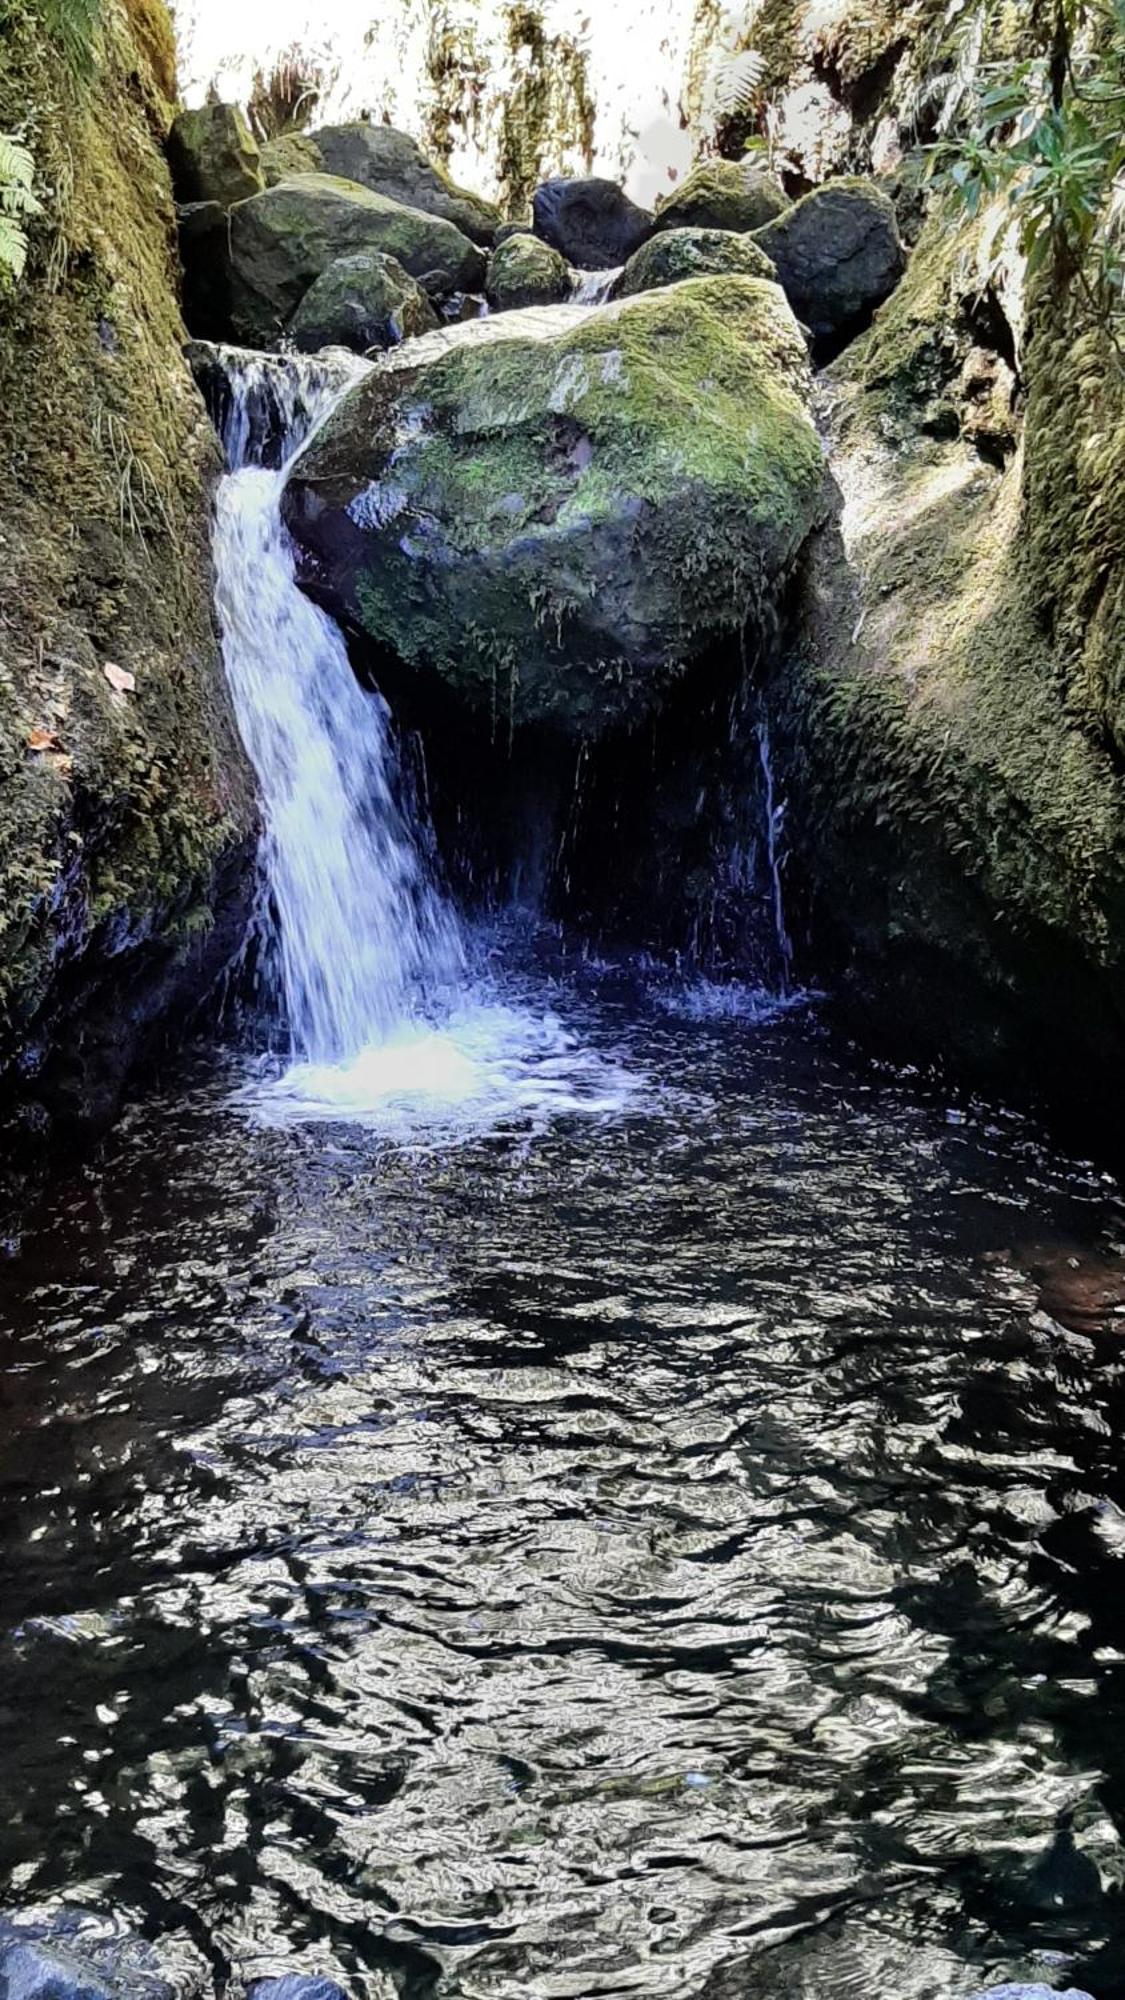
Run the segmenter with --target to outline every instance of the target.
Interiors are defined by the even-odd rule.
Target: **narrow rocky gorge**
[[[996,263],[997,213],[953,226],[919,177],[917,79],[928,9],[830,26],[778,3],[759,34],[773,94],[775,159],[743,157],[737,115],[709,151],[648,210],[607,179],[544,178],[519,214],[463,186],[408,133],[367,119],[289,127],[258,140],[239,105],[215,100],[174,116],[170,48],[158,15],[122,21],[80,131],[129,182],[102,286],[89,283],[77,212],[18,307],[38,328],[10,328],[6,409],[46,451],[35,375],[96,386],[87,585],[14,592],[7,1076],[54,1105],[111,1103],[144,1028],[204,993],[244,929],[253,805],[216,667],[203,539],[217,457],[181,356],[163,145],[173,179],[188,351],[198,383],[221,418],[223,343],[269,352],[349,350],[373,361],[292,471],[283,503],[303,585],[347,632],[358,676],[383,690],[426,756],[437,836],[458,884],[497,901],[534,880],[549,910],[611,941],[696,953],[714,969],[753,961],[753,904],[713,922],[715,862],[746,843],[734,798],[760,817],[753,746],[764,723],[774,745],[799,977],[827,988],[857,1024],[989,1081],[1056,1075],[1060,1091],[1111,1062],[1120,1037],[1121,805],[1114,718],[1112,509],[1084,513],[1080,559],[1057,555],[1091,453],[1115,464],[1119,396],[1093,334],[1075,352],[1098,408],[1067,381],[1065,315],[1022,285],[1017,251]],[[170,557],[181,597],[176,658],[137,670],[166,613],[138,613]],[[134,272],[146,283],[144,389],[114,321]],[[46,527],[19,498],[20,450],[6,529],[18,557]],[[54,1045],[62,995],[88,1055]],[[595,857],[610,838],[620,861],[611,895]],[[126,77],[140,84],[124,124],[108,139]],[[168,796],[156,837],[139,801]]]

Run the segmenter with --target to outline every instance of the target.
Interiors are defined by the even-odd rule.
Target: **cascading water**
[[[618,267],[588,271],[576,270],[572,273],[571,303],[594,307],[606,303],[624,267]]]
[[[265,825],[262,860],[273,910],[286,1018],[295,1055],[313,1064],[335,1064],[429,1013],[464,973],[464,955],[456,921],[428,875],[397,801],[389,713],[380,697],[360,689],[338,627],[299,591],[279,507],[289,461],[341,394],[338,383],[294,362],[269,372],[272,396],[282,402],[290,450],[278,472],[254,464],[254,426],[247,415],[267,365],[248,360],[233,379],[226,441],[232,467],[218,495],[215,535],[217,599],[226,669],[242,737],[258,777]]]
[[[787,925],[782,880],[782,836],[785,812],[784,803],[777,800],[772,764],[768,723],[763,714],[758,730],[758,743],[763,785],[763,810],[766,839],[766,856],[769,868],[775,939],[780,970],[781,996],[788,996],[791,985],[793,949]]]
[[[493,982],[473,977],[462,929],[427,867],[422,846],[399,801],[391,718],[382,698],[359,687],[338,627],[299,590],[280,500],[292,461],[366,364],[330,357],[261,357],[228,351],[221,353],[220,422],[230,468],[217,497],[213,555],[224,661],[241,735],[258,779],[263,821],[261,860],[268,898],[272,950],[294,1062],[284,1075],[246,1093],[258,1115],[364,1117],[412,1135],[420,1124],[465,1132],[513,1115],[532,1120],[564,1110],[603,1109],[620,1103],[632,1086],[613,1066],[580,1050],[550,1009],[513,1006]]]

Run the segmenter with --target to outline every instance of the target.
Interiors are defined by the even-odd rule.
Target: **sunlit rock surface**
[[[769,607],[822,508],[823,460],[809,405],[805,343],[778,286],[748,277],[707,277],[601,308],[556,306],[429,335],[394,354],[347,395],[297,464],[286,493],[286,517],[303,553],[304,579],[336,615],[360,627],[408,668],[437,676],[467,709],[485,713],[500,699],[512,720],[589,736],[650,713],[710,639]]]

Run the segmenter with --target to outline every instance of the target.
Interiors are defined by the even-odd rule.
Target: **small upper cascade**
[[[262,860],[276,931],[282,995],[295,1056],[312,1063],[339,1063],[427,1013],[463,968],[458,923],[435,887],[399,802],[390,715],[381,697],[360,688],[337,626],[299,591],[279,504],[293,454],[327,415],[360,364],[341,370],[335,360],[246,356],[228,362],[229,407],[223,431],[231,468],[217,496],[214,553],[224,660],[244,744],[257,774],[263,819]],[[287,436],[278,469],[258,463],[280,416]]]
[[[603,304],[611,297],[613,289],[623,270],[624,265],[613,268],[594,270],[577,270],[573,271],[572,303],[594,307]]]

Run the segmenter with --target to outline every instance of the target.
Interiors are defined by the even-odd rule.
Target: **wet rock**
[[[301,352],[317,352],[326,347],[342,346],[361,354],[395,345],[403,339],[435,329],[440,321],[423,289],[394,258],[378,253],[360,253],[336,260],[308,289],[287,329],[289,341]]]
[[[612,269],[624,264],[652,232],[653,216],[633,203],[616,183],[601,178],[573,179],[559,178],[542,184],[535,192],[533,204],[535,233],[578,269]]]
[[[531,220],[506,222],[500,225],[495,232],[493,241],[496,248],[500,247],[505,243],[515,237],[522,235],[535,236],[534,224]]]
[[[972,1996],[970,2000],[1091,2000],[1091,1996],[1080,1989],[1069,1988],[1062,1990],[1039,1984],[1026,1985],[1017,1983],[998,1986],[983,1990]]]
[[[818,341],[836,342],[866,325],[877,306],[893,291],[905,268],[905,255],[892,202],[873,183],[860,179],[838,179],[812,191],[754,238],[772,261],[794,312]]]
[[[217,202],[187,204],[178,211],[179,250],[182,269],[182,307],[185,324],[192,335],[202,339],[220,340],[226,337],[231,321],[231,271],[227,211]]]
[[[562,302],[569,297],[571,289],[571,270],[562,256],[534,235],[520,233],[511,237],[496,250],[490,262],[486,293],[488,303],[495,312]]]
[[[320,128],[310,137],[325,171],[357,183],[396,202],[449,221],[474,242],[489,247],[501,222],[501,212],[491,203],[455,184],[443,168],[428,159],[414,139],[388,125],[357,122]]]
[[[324,172],[325,168],[324,160],[314,140],[305,132],[287,132],[267,141],[261,147],[261,168],[265,186],[273,186],[295,174]]]
[[[12,1944],[0,1952],[0,2000],[112,2000],[110,1988],[97,1978],[77,1959],[62,1951],[50,1949],[43,1944]]]
[[[710,277],[599,308],[565,306],[508,314],[440,333],[387,356],[342,402],[295,467],[285,496],[287,521],[302,553],[303,578],[335,614],[366,630],[409,671],[436,675],[467,709],[488,715],[501,698],[514,726],[541,723],[583,737],[651,713],[711,636],[739,625],[747,608],[780,587],[822,507],[822,450],[807,407],[806,348],[779,288],[753,279]]]
[[[258,147],[240,110],[228,104],[211,104],[181,113],[173,124],[166,145],[176,198],[182,203],[216,202],[223,210],[260,192],[265,185]]]
[[[983,457],[1000,465],[1015,450],[1018,440],[1018,425],[1015,408],[1017,384],[1014,372],[1005,359],[992,350],[974,346],[964,360],[959,383],[961,433]]]
[[[292,1973],[287,1975],[258,1981],[249,1988],[247,2000],[348,2000],[348,1996],[340,1986],[326,1976]]]
[[[777,276],[772,262],[749,236],[729,230],[687,227],[667,230],[654,237],[629,259],[610,296],[619,299],[702,275],[732,273],[773,281]]]
[[[176,2000],[177,1987],[165,1971],[153,1947],[124,1928],[115,1919],[80,1910],[64,1910],[51,1917],[0,1921],[0,2000]]]
[[[448,220],[409,208],[350,181],[313,174],[295,176],[236,206],[230,216],[231,318],[229,337],[250,346],[269,346],[280,337],[310,287],[339,258],[359,253],[387,255],[440,296],[483,288],[487,261],[481,251]]]
[[[698,164],[676,191],[658,204],[654,227],[658,231],[687,228],[744,232],[759,230],[784,213],[790,203],[776,180],[761,168],[738,161],[716,160]]]

